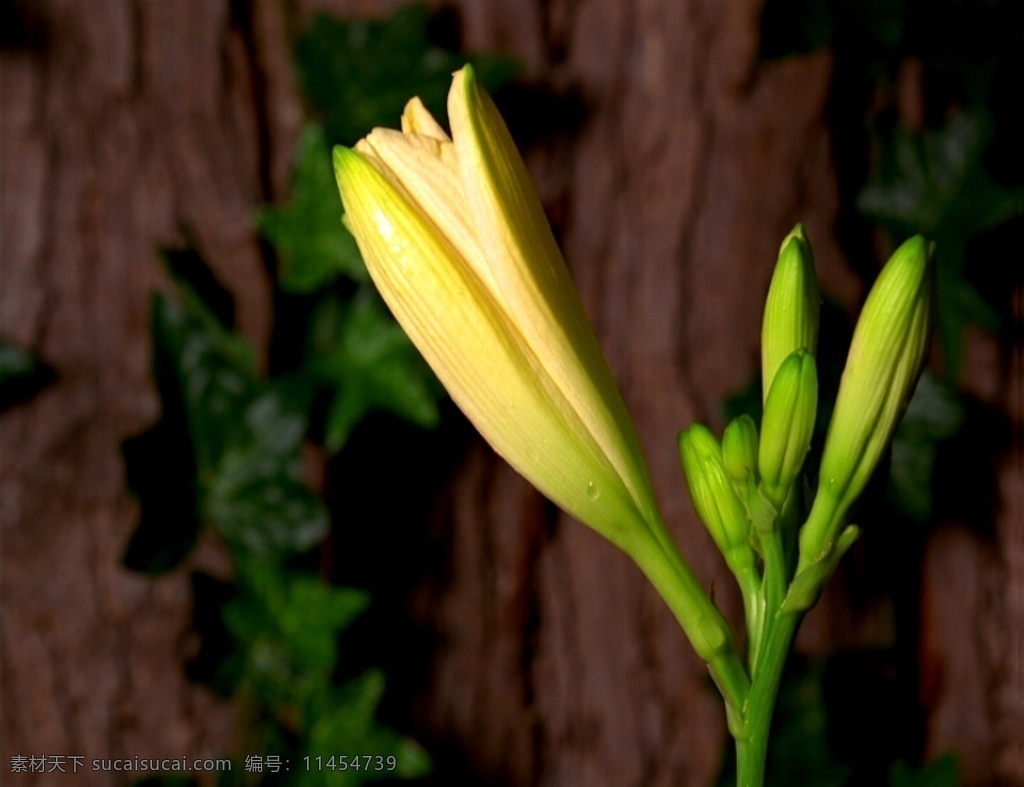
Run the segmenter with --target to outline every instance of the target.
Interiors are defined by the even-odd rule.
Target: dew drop
[[[587,487],[586,489],[588,497],[593,500],[597,500],[600,496],[601,492],[595,482],[591,481],[587,483]]]

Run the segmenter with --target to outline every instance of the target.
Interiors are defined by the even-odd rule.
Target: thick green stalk
[[[732,630],[697,579],[662,524],[658,522],[649,529],[654,539],[645,539],[629,552],[673,612],[698,655],[708,664],[711,675],[725,699],[731,729],[745,705],[750,687],[750,680],[732,640]]]
[[[762,641],[762,648],[745,709],[742,733],[736,738],[737,768],[737,787],[763,787],[772,717],[776,699],[785,665],[788,658],[796,630],[802,617],[802,613],[786,613],[776,610],[768,624],[768,629]]]
[[[765,616],[756,647],[748,656],[751,679],[751,688],[743,715],[741,731],[736,735],[738,787],[762,787],[773,712],[781,678],[801,614],[783,612],[782,607],[791,578],[791,565],[786,553],[785,541],[796,528],[795,511],[791,494],[772,528],[762,534],[763,564],[762,600],[765,607]]]

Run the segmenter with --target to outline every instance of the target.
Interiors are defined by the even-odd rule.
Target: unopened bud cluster
[[[760,432],[749,415],[738,418],[727,426],[720,447],[708,430],[695,425],[682,434],[679,445],[694,506],[737,577],[764,551],[768,538],[794,545],[792,561],[786,568],[787,597],[784,608],[796,611],[812,605],[836,563],[858,536],[857,527],[845,525],[845,515],[874,472],[912,395],[926,358],[932,322],[934,275],[931,244],[916,236],[898,247],[873,286],[857,324],[827,436],[808,521],[800,528],[798,517],[808,485],[803,480],[804,463],[814,434],[818,403],[817,346],[820,298],[810,245],[799,224],[782,243],[766,302],[762,328],[763,415]]]

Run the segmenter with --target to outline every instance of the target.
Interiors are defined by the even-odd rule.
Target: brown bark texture
[[[155,420],[157,404],[148,372],[147,316],[150,293],[165,285],[154,249],[182,240],[185,227],[237,300],[243,333],[264,347],[271,327],[265,262],[251,222],[252,207],[285,194],[290,149],[302,116],[288,50],[287,11],[382,14],[390,1],[46,0],[19,4],[25,35],[5,45],[0,76],[2,331],[40,354],[59,375],[51,388],[3,416],[2,517],[2,770],[12,755],[212,756],[231,747],[233,710],[185,680],[182,667],[191,647],[188,566],[156,581],[125,572],[119,559],[138,512],[126,490],[118,443]],[[814,242],[823,291],[850,306],[861,294],[832,232],[839,205],[825,110],[833,67],[828,52],[766,64],[757,59],[760,4],[754,0],[462,0],[456,3],[468,49],[498,51],[521,59],[526,75],[587,108],[578,129],[535,145],[528,157],[546,205],[558,214],[564,252],[643,440],[663,515],[686,556],[729,618],[739,621],[739,599],[714,548],[690,510],[675,451],[675,432],[696,419],[721,429],[720,399],[743,385],[757,368],[761,306],[779,241],[799,219]],[[628,560],[586,528],[557,513],[482,444],[470,449],[440,501],[434,525],[445,569],[413,603],[439,644],[415,714],[426,738],[454,744],[485,783],[540,787],[711,785],[719,767],[726,725],[714,690],[667,609]],[[922,568],[922,661],[931,684],[927,746],[933,754],[953,746],[963,757],[965,784],[1024,785],[1024,515],[1022,504],[1020,356],[990,361],[982,342],[976,376],[1014,420],[1016,449],[1000,475],[1004,504],[992,545],[952,527],[932,540]],[[877,645],[880,613],[855,614],[838,591],[806,620],[799,647],[819,654],[836,645]],[[206,544],[190,563],[218,565],[218,554]],[[110,783],[86,772],[75,784]]]

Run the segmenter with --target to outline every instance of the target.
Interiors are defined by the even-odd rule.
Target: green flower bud
[[[794,351],[802,348],[812,354],[816,351],[819,317],[820,296],[814,268],[812,251],[801,223],[797,225],[782,243],[766,301],[762,327],[762,362],[763,398],[766,402],[775,375],[785,359]]]
[[[754,568],[754,554],[749,542],[749,522],[744,509],[734,490],[722,459],[722,453],[716,440],[707,428],[699,424],[695,424],[679,435],[679,447],[685,476],[694,507],[737,578]]]
[[[800,535],[800,566],[825,558],[831,550],[846,510],[864,488],[888,444],[922,372],[930,342],[934,297],[933,245],[916,235],[900,246],[883,269],[870,292],[857,324],[824,447],[818,489],[812,511]]]
[[[767,398],[762,426],[758,462],[762,491],[775,508],[780,509],[799,475],[810,444],[815,422],[817,403],[817,377],[814,357],[805,350],[799,349],[790,354],[778,369]]]
[[[724,431],[722,442],[722,456],[724,465],[738,492],[742,497],[747,487],[747,481],[752,478],[756,481],[758,453],[758,435],[755,423],[749,415],[742,415],[731,422]]]

